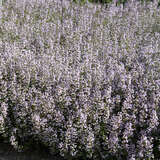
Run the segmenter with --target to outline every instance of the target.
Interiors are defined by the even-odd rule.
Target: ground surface
[[[42,151],[38,150],[30,150],[26,152],[22,153],[20,153],[16,152],[12,146],[6,143],[0,143],[0,160],[58,160],[56,159],[61,160],[65,160],[59,156],[54,156],[50,155],[45,152],[41,150]]]

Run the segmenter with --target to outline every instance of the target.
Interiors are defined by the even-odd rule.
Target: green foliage
[[[73,2],[78,3],[81,5],[84,5],[86,2],[86,0],[73,0]]]
[[[119,0],[117,3],[118,5],[123,4],[123,5],[128,1],[126,0]]]
[[[111,0],[89,0],[89,2],[94,3],[100,3],[105,4],[106,3],[107,4],[113,1]]]

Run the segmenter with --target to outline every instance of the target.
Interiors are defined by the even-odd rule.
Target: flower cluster
[[[90,4],[89,2],[81,6],[75,3],[67,1],[42,1],[22,1],[25,3],[17,3],[17,0],[13,0],[5,2],[2,8],[2,20],[0,28],[0,37],[3,41],[0,50],[0,135],[7,140],[19,151],[25,151],[25,146],[30,144],[31,139],[37,139],[50,149],[51,155],[57,152],[65,157],[86,157],[94,159],[103,159],[110,158],[134,160],[135,159],[143,159],[160,158],[159,148],[160,144],[158,140],[159,139],[160,99],[160,34],[157,26],[160,18],[159,9],[156,9],[154,2],[143,5],[136,1],[129,3],[123,10],[121,7],[109,6],[106,8],[98,4]],[[116,7],[114,11],[112,7]]]

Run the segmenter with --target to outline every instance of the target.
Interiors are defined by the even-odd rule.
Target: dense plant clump
[[[128,3],[128,6],[123,11],[121,7],[111,6],[104,8],[100,5],[96,4],[87,3],[81,6],[66,0],[62,2],[48,0],[47,2],[31,0],[18,2],[17,0],[12,0],[5,3],[2,7],[2,16],[0,28],[0,119],[0,137],[11,143],[15,149],[21,152],[27,150],[36,141],[41,143],[50,149],[51,154],[58,153],[68,159],[86,159],[86,157],[93,159],[127,159],[131,160],[152,159],[160,159],[160,126],[159,122],[160,116],[160,32],[159,28],[160,12],[156,7],[157,3],[150,3],[144,6],[138,2]]]

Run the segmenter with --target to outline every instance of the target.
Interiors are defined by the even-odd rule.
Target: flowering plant
[[[57,152],[65,157],[71,158],[86,157],[94,159],[144,159],[159,158],[160,156],[158,149],[159,145],[160,91],[160,56],[159,52],[160,36],[153,26],[158,23],[159,15],[159,10],[155,8],[155,4],[151,3],[146,5],[142,5],[138,2],[131,2],[123,11],[121,7],[109,6],[107,9],[98,4],[93,4],[87,3],[81,6],[71,2],[63,1],[63,16],[61,2],[48,0],[46,4],[41,1],[23,1],[17,4],[17,0],[7,1],[2,7],[3,16],[0,28],[1,43],[0,48],[0,132],[2,137],[7,139],[18,151],[25,151],[26,147],[33,139],[41,142],[50,149],[51,155]],[[65,40],[64,43],[60,43],[62,34]]]

